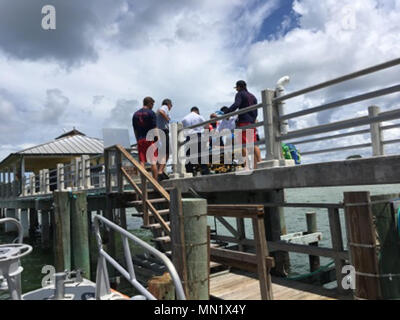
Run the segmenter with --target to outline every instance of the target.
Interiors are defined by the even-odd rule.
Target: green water
[[[396,185],[387,185],[371,186],[349,187],[310,188],[296,189],[286,189],[286,201],[290,203],[302,203],[306,202],[315,203],[337,203],[343,201],[343,192],[352,191],[370,191],[372,195],[400,193],[400,184]],[[53,265],[53,257],[51,251],[46,251],[41,249],[39,244],[33,244],[34,248],[33,252],[22,260],[22,265],[24,269],[22,276],[22,291],[27,292],[41,287],[41,281],[44,275],[41,272],[43,265]],[[285,215],[286,225],[288,233],[306,231],[306,222],[305,213],[312,211],[317,212],[318,231],[323,232],[323,240],[318,244],[322,247],[331,247],[331,243],[328,218],[327,209],[285,208]],[[290,253],[291,265],[291,275],[303,274],[308,272],[308,256],[300,254],[296,254]],[[148,231],[140,229],[141,219],[131,217],[127,213],[128,223],[128,228],[131,232],[150,244],[151,235]],[[347,247],[344,223],[343,211],[340,210],[342,229],[345,247]],[[0,234],[0,244],[9,243],[14,238]],[[92,276],[95,273],[96,257],[93,253],[91,257],[92,265]],[[251,225],[246,225],[246,234],[249,238],[253,237]],[[227,232],[221,224],[217,223],[217,231],[227,234]],[[321,258],[321,265],[327,264],[332,260],[328,258]],[[139,247],[131,246],[133,253],[141,253]],[[7,298],[7,295],[0,293],[0,300]],[[209,223],[212,228],[214,227],[214,221],[209,218]]]

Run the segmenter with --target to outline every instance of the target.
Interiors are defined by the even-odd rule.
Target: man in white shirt
[[[198,147],[198,160],[197,164],[200,165],[201,173],[203,175],[209,174],[209,169],[207,164],[201,164],[201,160],[202,140],[202,134],[204,131],[204,126],[199,126],[194,128],[185,130],[184,133],[186,137],[186,142],[192,141],[197,135]],[[194,125],[200,124],[206,121],[200,114],[198,107],[193,107],[188,115],[184,117],[182,121],[183,127],[186,128],[190,127]],[[194,169],[194,163],[193,165],[190,160],[185,166],[188,173],[196,173]],[[188,158],[190,155],[190,148],[188,148],[186,154]]]
[[[169,156],[169,127],[170,117],[169,113],[172,107],[172,101],[169,99],[164,99],[161,106],[158,110],[156,116],[157,124],[157,128],[163,131],[165,135],[165,140],[161,141],[161,144],[165,144],[165,155],[164,152],[159,153],[160,158],[159,159],[158,171],[159,179],[160,180],[168,179],[168,175],[164,172]]]
[[[194,125],[202,123],[206,121],[200,114],[200,112],[198,108],[197,107],[193,107],[188,115],[183,118],[182,123],[184,128],[193,126]],[[202,133],[204,132],[204,128],[205,127],[202,126],[191,129],[188,129],[184,131],[185,135],[187,136],[193,134]]]

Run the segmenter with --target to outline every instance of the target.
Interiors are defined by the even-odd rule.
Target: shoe
[[[164,180],[168,180],[169,178],[169,176],[164,172],[160,175],[162,176]]]

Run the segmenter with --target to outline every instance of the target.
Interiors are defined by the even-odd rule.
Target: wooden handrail
[[[132,157],[130,153],[125,150],[121,145],[117,145],[108,149],[115,148],[123,154],[126,158],[129,161],[134,165],[141,174],[145,176],[146,180],[148,180],[154,187],[166,200],[170,201],[170,197],[168,193],[145,169],[137,160]]]
[[[166,222],[158,212],[149,199],[145,198],[146,191],[144,188],[148,187],[142,183],[142,191],[138,186],[129,174],[124,167],[121,166],[120,169],[123,175],[128,181],[132,186],[143,201],[143,205],[148,208],[159,223],[165,232],[170,236],[171,230]],[[125,156],[133,165],[138,171],[144,179],[142,181],[149,181],[158,192],[170,203],[170,197],[167,191],[151,176],[139,162],[135,159],[120,145],[115,146],[107,149],[108,150],[115,148]],[[145,213],[144,220],[146,226],[148,223],[148,216],[147,212],[143,212]]]

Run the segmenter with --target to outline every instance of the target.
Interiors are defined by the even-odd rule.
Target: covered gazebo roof
[[[61,135],[54,140],[46,143],[13,153],[0,162],[0,170],[11,167],[20,162],[24,158],[24,166],[26,171],[36,171],[42,169],[55,167],[57,163],[64,163],[70,161],[71,158],[84,155],[95,155],[103,153],[104,145],[102,139],[88,137],[83,133],[74,128],[74,129]]]

